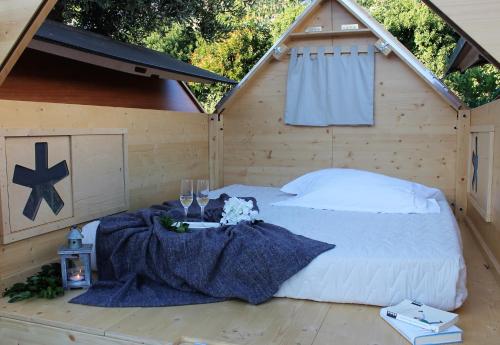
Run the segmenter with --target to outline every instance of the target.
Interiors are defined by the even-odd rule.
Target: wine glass
[[[204,220],[204,210],[209,201],[209,180],[203,179],[199,179],[198,181],[197,179],[196,198],[197,202],[199,205],[201,209],[200,218],[201,216],[201,222],[205,221]]]
[[[185,217],[185,221],[187,221],[188,209],[192,203],[193,201],[193,180],[189,179],[184,179],[181,181],[180,200],[181,203],[184,208]]]

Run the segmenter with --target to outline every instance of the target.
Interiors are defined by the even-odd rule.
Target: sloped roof
[[[500,28],[500,0],[483,0],[479,1],[463,0],[423,0],[434,12],[440,16],[459,34],[463,37],[466,42],[462,48],[468,51],[476,51],[480,54],[475,54],[478,58],[471,65],[483,58],[500,69],[500,40],[498,36],[498,32]],[[454,66],[452,61],[451,69],[459,69],[460,59],[458,59]],[[457,58],[459,52],[456,50]]]
[[[411,68],[428,84],[451,106],[455,109],[460,109],[463,105],[462,101],[452,92],[448,89],[444,83],[439,79],[428,69],[400,42],[368,13],[365,9],[352,0],[335,0],[340,4],[350,13],[368,28],[371,30],[374,35],[388,43],[394,53]],[[324,0],[314,0],[304,11],[289,28],[266,53],[238,84],[224,96],[216,106],[216,112],[221,112],[229,100],[237,95],[241,89],[255,74],[264,64],[272,58],[274,50],[282,44],[288,37],[320,4]]]
[[[180,80],[208,82],[208,83],[217,82],[236,84],[236,82],[230,79],[173,58],[167,54],[159,52],[139,46],[123,43],[102,35],[79,29],[60,23],[49,20],[46,20],[39,29],[34,37],[35,40],[53,44],[80,51],[86,53],[93,54],[141,67],[148,68],[152,68],[156,70],[168,72],[171,79],[176,79],[175,75],[184,76]],[[195,79],[190,80],[190,76]]]
[[[44,20],[55,4],[57,0],[32,0],[28,1],[12,0],[1,0],[0,14],[0,85],[1,85],[20,56],[31,40],[34,34]]]

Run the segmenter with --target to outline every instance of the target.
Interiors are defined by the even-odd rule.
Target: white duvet
[[[271,206],[275,202],[293,197],[275,188],[238,185],[232,185],[213,192],[211,197],[216,197],[223,192],[233,196],[252,196],[256,198],[260,211],[259,219],[284,227],[294,233],[337,245],[334,249],[320,255],[307,266],[283,284],[275,296],[331,302],[369,304],[383,306],[396,304],[406,298],[420,301],[431,306],[446,310],[452,310],[461,306],[467,296],[466,283],[466,270],[463,257],[459,229],[451,209],[441,193],[437,199],[442,212],[435,214],[378,214],[358,212],[330,211],[293,207]]]
[[[467,296],[466,283],[466,273],[459,230],[453,214],[442,193],[436,198],[442,211],[437,214],[379,214],[359,212],[331,211],[294,207],[272,206],[274,202],[285,200],[292,197],[276,188],[238,185],[233,185],[211,192],[213,199],[223,193],[233,196],[252,196],[256,198],[260,210],[259,219],[287,228],[294,233],[337,245],[334,249],[320,255],[307,266],[285,282],[275,296],[329,302],[368,304],[382,306],[397,304],[404,299],[415,299],[431,306],[446,310],[452,310],[461,306]],[[93,222],[84,227],[85,242],[94,243],[98,222]]]

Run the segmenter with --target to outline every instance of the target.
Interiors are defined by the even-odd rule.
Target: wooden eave
[[[1,85],[27,46],[54,6],[57,0],[0,0],[0,85]]]

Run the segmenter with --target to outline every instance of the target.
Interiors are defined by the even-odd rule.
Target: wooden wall
[[[471,126],[490,125],[494,125],[495,130],[494,145],[492,200],[492,222],[488,223],[484,221],[480,214],[475,210],[474,206],[469,203],[467,211],[467,219],[471,227],[489,260],[500,275],[500,179],[500,100],[495,101],[471,110]]]
[[[180,83],[174,80],[155,79],[121,72],[53,55],[27,48],[24,52],[5,81],[0,88],[0,99],[23,100],[41,102],[51,102],[73,104],[80,104],[168,110],[191,112],[200,112],[197,105]]]
[[[364,169],[412,180],[442,189],[452,203],[455,198],[457,133],[457,113],[412,70],[394,54],[387,57],[377,53],[375,77],[375,125],[371,127],[335,127],[321,128],[287,126],[283,123],[288,57],[280,61],[272,59],[254,76],[228,104],[224,112],[224,140],[223,151],[224,185],[238,183],[279,186],[304,172],[327,167],[347,167]],[[341,24],[358,23],[351,15],[336,2],[325,1],[316,13],[312,14],[295,32],[303,32],[307,26],[323,26],[323,30],[339,30]],[[351,45],[355,43],[364,46],[377,40],[374,35],[367,33],[340,37],[305,39],[296,37],[285,42],[287,46]]]
[[[58,0],[2,0],[0,3],[0,85],[7,76],[19,57],[31,40],[33,36],[55,4]]]
[[[129,145],[129,185],[131,209],[143,207],[169,199],[176,198],[181,178],[208,178],[208,119],[206,114],[187,113],[153,110],[32,102],[0,100],[0,127],[15,128],[127,128]],[[9,245],[0,245],[0,289],[7,284],[37,269],[44,263],[54,260],[57,246],[65,240],[66,230],[62,230],[20,241]]]

